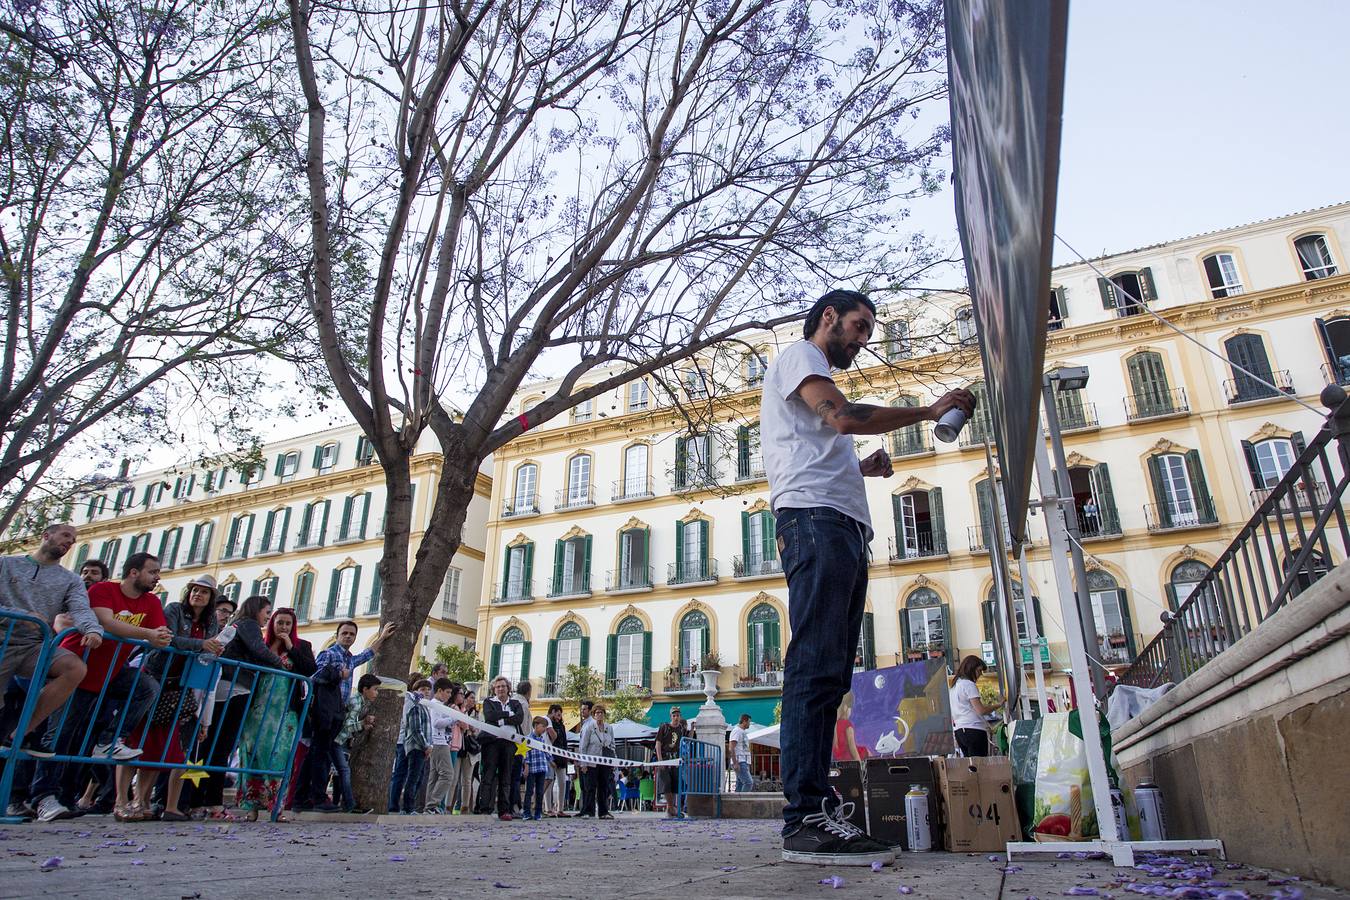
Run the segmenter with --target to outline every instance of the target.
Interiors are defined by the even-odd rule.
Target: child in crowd
[[[418,797],[422,789],[431,752],[433,738],[429,711],[422,701],[431,697],[432,684],[423,678],[414,685],[414,689],[409,695],[411,702],[405,721],[405,737],[406,779],[403,786],[401,809],[404,814],[411,814],[417,810]]]
[[[531,745],[526,755],[526,784],[524,796],[523,819],[542,820],[543,798],[547,776],[552,764],[552,755],[548,752]],[[534,740],[544,744],[548,743],[546,732],[549,722],[544,716],[535,716],[532,721]],[[531,806],[531,797],[535,798],[532,810]]]
[[[355,740],[374,724],[373,705],[378,693],[380,681],[377,675],[368,673],[361,676],[356,685],[357,689],[348,701],[342,727],[335,740],[334,751],[340,782],[339,788],[341,807],[344,812],[356,812],[348,761],[348,755]]]

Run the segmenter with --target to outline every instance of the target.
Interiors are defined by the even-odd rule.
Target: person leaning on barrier
[[[79,632],[78,648],[94,650],[102,643],[104,628],[90,607],[87,590],[81,578],[58,564],[77,539],[75,526],[59,522],[44,529],[40,546],[31,554],[0,557],[0,609],[13,610],[51,624],[60,614],[69,614]],[[53,753],[43,748],[39,728],[47,717],[67,701],[86,675],[86,666],[77,653],[60,647],[54,651],[43,686],[25,734],[16,736],[23,749],[31,756],[48,759]],[[1,708],[12,676],[32,677],[43,647],[43,635],[36,625],[0,615],[0,702]],[[10,735],[0,735],[8,742]]]
[[[282,671],[263,673],[254,684],[252,700],[240,730],[239,745],[241,767],[250,771],[244,779],[243,799],[239,805],[253,821],[264,811],[272,809],[280,803],[279,791],[281,775],[292,767],[297,741],[299,724],[298,715],[303,706],[302,682],[281,673],[309,676],[313,674],[312,653],[307,656],[296,634],[298,619],[293,609],[283,607],[270,611],[262,637],[267,650],[279,659],[280,664],[269,667]],[[241,624],[239,634],[245,633]]]
[[[87,559],[80,567],[79,576],[85,585],[86,589],[97,583],[110,580],[111,574],[108,566],[101,559]]]
[[[236,602],[224,595],[218,595],[215,601],[213,609],[219,630],[224,628],[228,624],[235,614],[238,608]]]

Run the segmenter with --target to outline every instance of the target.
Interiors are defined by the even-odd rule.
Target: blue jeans
[[[334,742],[332,748],[332,761],[337,770],[339,778],[339,792],[340,796],[336,799],[344,811],[352,811],[355,806],[348,755],[348,748],[345,744]]]
[[[736,792],[748,792],[753,791],[754,781],[751,771],[751,764],[747,761],[738,761],[736,764]]]
[[[542,816],[544,788],[547,772],[526,772],[525,777],[525,789],[522,813],[526,816],[533,815],[536,819]],[[531,811],[531,803],[532,797],[534,806]]]
[[[822,801],[837,802],[828,781],[832,744],[839,703],[850,688],[853,663],[862,625],[868,580],[869,557],[863,524],[828,507],[784,509],[776,515],[778,547],[788,586],[789,620],[793,636],[786,653],[780,736],[784,793],[786,798],[784,835],[796,830],[804,816],[820,811]]]
[[[402,812],[407,813],[419,812],[417,804],[419,794],[422,788],[427,771],[427,757],[424,750],[410,750],[405,753],[406,763],[406,780],[403,786]]]
[[[397,813],[400,809],[403,786],[407,777],[407,761],[403,743],[397,743],[394,765],[389,787],[388,808],[389,813]]]

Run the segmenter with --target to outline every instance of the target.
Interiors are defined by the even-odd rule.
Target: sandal
[[[191,817],[181,812],[173,810],[165,810],[160,817],[160,821],[179,822],[184,822],[191,821]]]
[[[150,820],[152,817],[148,810],[138,803],[133,802],[120,807],[115,806],[113,815],[115,820],[122,822],[141,822]]]

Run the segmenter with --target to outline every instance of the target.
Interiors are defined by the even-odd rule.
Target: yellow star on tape
[[[522,741],[516,744],[516,751],[515,755],[520,756],[526,756],[529,748],[526,742]]]
[[[209,777],[209,773],[200,769],[187,769],[182,774],[181,779],[192,783],[194,787],[198,787],[201,780],[205,778]],[[198,766],[202,765],[202,761],[194,761],[188,760],[188,766]]]

